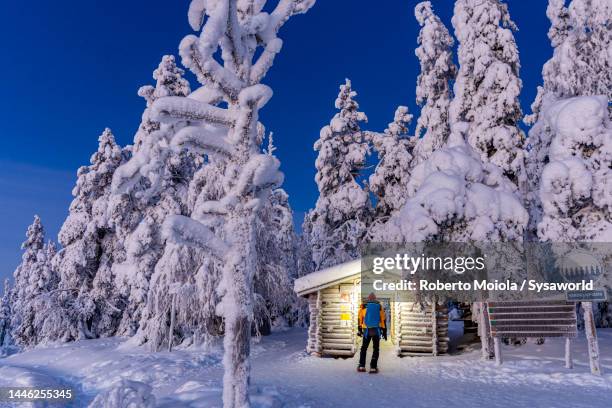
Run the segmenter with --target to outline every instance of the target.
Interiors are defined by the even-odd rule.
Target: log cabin
[[[355,260],[315,272],[295,280],[294,290],[298,295],[307,299],[310,317],[306,350],[309,354],[319,356],[352,357],[358,350],[357,321],[358,311],[367,294],[361,294],[361,282],[362,264],[361,260]],[[449,347],[448,324],[448,311],[445,306],[437,304],[423,304],[401,301],[396,298],[378,298],[386,310],[388,334],[398,356],[435,356],[446,353]]]

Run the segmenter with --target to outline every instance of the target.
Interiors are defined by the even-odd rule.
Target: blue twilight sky
[[[111,128],[122,146],[131,142],[145,104],[136,94],[139,86],[152,83],[151,74],[163,54],[175,54],[180,40],[191,32],[186,15],[189,0],[114,0],[94,1],[72,0],[0,1],[0,48],[3,56],[0,71],[3,96],[0,103],[0,278],[10,275],[20,259],[19,246],[34,213],[39,214],[50,238],[55,238],[67,211],[77,168],[87,163],[97,144],[97,137],[106,126]],[[416,112],[414,86],[420,68],[414,52],[419,27],[412,14],[417,0],[319,0],[309,13],[291,19],[281,33],[284,46],[265,82],[273,88],[274,96],[261,113],[261,121],[274,133],[282,168],[286,176],[285,189],[289,192],[298,224],[316,199],[317,191],[313,180],[315,154],[311,148],[321,129],[335,113],[333,104],[340,84],[347,77],[352,80],[362,109],[369,118],[368,128],[381,130],[391,121],[396,105],[407,105]],[[546,34],[549,24],[545,14],[547,0],[508,0],[510,12],[520,30],[516,35],[521,55],[523,84],[522,105],[526,113],[541,79],[541,66],[552,54]],[[453,4],[452,0],[433,0],[434,8],[449,27]]]

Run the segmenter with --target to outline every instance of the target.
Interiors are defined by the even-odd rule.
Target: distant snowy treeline
[[[89,165],[79,168],[70,211],[59,234],[60,249],[46,238],[39,218],[28,228],[22,260],[0,303],[0,345],[28,347],[44,342],[122,335],[134,336],[154,349],[204,342],[229,331],[238,350],[252,329],[299,322],[301,306],[293,294],[291,282],[295,277],[358,257],[361,244],[372,242],[457,241],[612,241],[612,126],[611,121],[612,77],[611,6],[608,0],[549,0],[547,15],[552,23],[548,34],[555,52],[543,69],[543,80],[530,114],[524,118],[519,103],[521,88],[519,52],[512,32],[517,29],[501,0],[456,0],[453,19],[454,38],[426,1],[417,5],[414,16],[421,27],[416,52],[421,68],[415,95],[421,111],[413,132],[408,108],[399,106],[385,131],[363,129],[367,118],[357,104],[350,80],[342,85],[334,106],[339,110],[315,141],[318,201],[305,217],[302,236],[296,237],[288,196],[281,188],[282,178],[272,139],[258,119],[258,111],[271,96],[271,90],[261,83],[283,43],[275,34],[292,15],[304,13],[314,4],[314,0],[281,0],[272,12],[262,12],[265,1],[193,0],[189,13],[190,24],[202,34],[187,36],[179,45],[183,65],[196,74],[200,87],[192,92],[173,56],[165,56],[153,74],[156,84],[137,91],[147,104],[132,146],[119,147],[109,129],[103,131]],[[365,175],[369,155],[375,153],[378,161],[373,173]],[[610,311],[601,310],[599,324],[611,325]],[[231,355],[233,367],[244,365],[244,357]],[[518,124],[522,120],[531,126],[527,137]]]

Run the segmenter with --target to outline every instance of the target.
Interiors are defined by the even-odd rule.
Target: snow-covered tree
[[[141,87],[138,91],[138,95],[145,99],[147,108],[143,113],[142,120],[137,133],[134,139],[134,150],[138,151],[146,141],[151,134],[160,129],[160,123],[151,119],[150,114],[150,108],[154,101],[161,97],[172,96],[187,96],[190,92],[190,86],[188,81],[183,77],[184,71],[177,66],[173,55],[164,55],[158,67],[153,73],[153,77],[156,81],[156,86],[146,85]]]
[[[519,77],[520,62],[518,50],[512,31],[517,28],[510,18],[507,5],[498,0],[456,0],[452,22],[459,43],[458,52],[459,68],[454,88],[454,98],[450,106],[450,123],[469,122],[468,140],[470,144],[480,155],[484,163],[491,163],[499,167],[510,180],[523,192],[525,188],[526,178],[524,163],[524,135],[518,125],[522,115],[519,100],[522,83]]]
[[[293,222],[293,216],[287,194],[283,189],[279,188],[272,191],[267,202],[262,209],[256,221],[256,249],[258,260],[256,273],[254,279],[254,285],[259,307],[255,306],[260,312],[255,314],[256,323],[258,327],[274,324],[281,325],[293,323],[292,308],[297,301],[293,290],[292,280],[297,277],[296,247],[296,240]]]
[[[609,2],[573,0],[567,8],[565,0],[549,0],[547,15],[551,22],[548,35],[554,50],[552,58],[545,64],[542,71],[543,82],[531,107],[533,113],[525,118],[526,123],[532,125],[527,142],[527,172],[529,176],[528,192],[531,230],[534,235],[538,224],[542,221],[543,211],[539,193],[541,176],[544,168],[550,161],[549,154],[550,145],[555,135],[550,123],[543,113],[559,99],[577,96],[604,95],[610,100],[612,96],[612,59],[609,55],[609,48],[612,41],[612,35],[606,25],[609,20],[610,10]],[[612,118],[612,112],[609,108],[608,113]]]
[[[418,39],[419,46],[415,52],[419,60],[421,71],[417,80],[416,97],[417,104],[421,106],[421,112],[417,122],[415,135],[419,140],[414,149],[414,166],[429,157],[434,151],[442,146],[450,134],[449,109],[452,94],[451,83],[455,78],[457,69],[453,61],[453,50],[454,41],[446,27],[432,9],[431,2],[425,1],[418,4],[415,9],[415,16],[421,27]]]
[[[5,279],[4,284],[3,296],[0,299],[0,356],[2,356],[6,348],[12,343],[11,332],[12,293],[8,279]]]
[[[54,266],[60,276],[59,289],[52,296],[49,313],[45,317],[45,335],[47,339],[68,341],[83,338],[114,334],[119,316],[117,306],[119,299],[115,291],[110,289],[101,293],[92,284],[104,279],[113,280],[111,276],[101,277],[109,272],[113,259],[114,238],[107,219],[107,209],[112,175],[124,158],[121,150],[109,128],[105,129],[98,139],[99,143],[97,151],[91,156],[90,165],[81,167],[77,173],[77,181],[72,193],[74,198],[70,206],[69,214],[60,231],[59,238],[62,248],[53,260]],[[96,311],[85,320],[79,308],[83,301],[84,296],[91,296],[96,305]]]
[[[561,99],[547,107],[545,111],[540,113],[540,118],[551,131],[554,136],[549,147],[549,163],[544,166],[541,176],[539,195],[543,209],[543,216],[538,226],[538,236],[541,240],[556,242],[574,242],[583,241],[610,242],[612,238],[612,127],[607,112],[608,102],[606,96],[586,96]]]
[[[402,243],[428,241],[469,242],[476,241],[487,242],[496,241],[521,240],[527,221],[527,213],[515,195],[513,183],[506,177],[498,167],[482,162],[480,156],[467,142],[468,123],[458,123],[453,126],[451,134],[445,146],[435,151],[429,158],[414,168],[407,189],[409,198],[401,210],[394,214],[388,222],[373,229],[373,241]]]
[[[42,328],[42,317],[46,312],[44,305],[51,292],[57,288],[58,282],[58,277],[52,266],[52,258],[55,254],[55,245],[51,242],[44,244],[44,230],[39,217],[35,216],[33,224],[29,226],[26,235],[26,240],[22,245],[23,252],[21,264],[17,268],[14,273],[15,288],[12,309],[12,319],[11,323],[12,331],[11,336],[17,345],[27,347],[37,344],[46,338]]]
[[[374,210],[374,223],[385,222],[391,214],[400,209],[407,200],[407,185],[410,175],[411,164],[413,160],[412,153],[414,146],[413,142],[414,138],[407,138],[408,127],[414,115],[408,114],[408,108],[400,105],[395,112],[394,119],[383,133],[369,133],[374,149],[378,155],[379,161],[373,173],[369,178],[368,186],[370,191],[376,198],[376,204]]]
[[[612,41],[612,34],[609,29],[611,8],[610,2],[606,0],[572,0],[567,8],[564,0],[549,0],[547,15],[551,21],[551,27],[549,31],[549,37],[554,48],[553,57],[543,66],[544,91],[553,93],[558,97],[568,97],[582,95],[606,95],[608,99],[612,99],[612,59],[609,54],[609,48]]]
[[[218,289],[221,299],[216,311],[224,318],[224,407],[249,407],[248,389],[250,376],[250,338],[253,319],[253,283],[257,260],[255,237],[257,213],[273,188],[282,182],[278,159],[260,152],[261,141],[258,123],[258,113],[272,95],[270,88],[260,83],[271,66],[283,43],[277,36],[278,31],[291,16],[305,12],[314,4],[313,0],[282,0],[270,12],[264,12],[265,1],[249,2],[222,0],[193,0],[189,10],[189,22],[195,30],[201,30],[200,36],[189,35],[181,42],[180,49],[183,64],[193,72],[202,86],[192,97],[171,96],[160,98],[152,104],[152,119],[167,125],[186,123],[164,143],[156,143],[155,148],[171,151],[187,148],[192,153],[204,154],[213,153],[225,156],[221,180],[222,199],[198,202],[189,216],[167,215],[161,234],[167,241],[206,250],[209,256],[224,264]],[[148,169],[162,165],[159,159],[141,150],[135,154],[114,182],[117,194],[127,186],[143,182],[149,185],[145,194],[157,194],[160,185]],[[208,227],[211,218],[223,220],[215,230]]]
[[[317,270],[350,260],[356,259],[359,255],[359,246],[363,240],[370,215],[370,203],[367,191],[359,183],[358,178],[362,169],[366,163],[366,157],[369,152],[366,134],[360,127],[360,122],[368,121],[366,115],[358,110],[359,106],[353,98],[358,94],[351,88],[351,82],[347,79],[345,84],[340,86],[340,92],[335,102],[336,108],[340,110],[332,119],[329,124],[321,129],[319,138],[313,147],[319,152],[315,164],[317,171],[315,178],[319,192],[315,208],[310,211],[305,218],[303,231],[312,250],[314,269]]]
[[[129,335],[136,333],[146,304],[151,277],[159,260],[164,252],[164,244],[160,233],[161,225],[168,214],[187,214],[187,204],[185,199],[190,181],[199,163],[196,157],[182,150],[172,151],[165,147],[175,133],[185,123],[163,124],[152,118],[152,104],[160,98],[173,96],[186,97],[190,92],[190,85],[183,77],[184,71],[177,67],[173,56],[167,55],[162,58],[158,68],[152,73],[157,85],[140,87],[138,94],[146,100],[146,106],[139,129],[135,136],[132,154],[135,158],[118,168],[113,183],[113,191],[122,193],[111,198],[111,223],[117,231],[120,256],[114,264],[112,270],[117,276],[117,283],[126,299],[126,304],[118,330],[118,334]],[[147,178],[139,178],[137,183],[130,184],[134,172],[140,172]]]

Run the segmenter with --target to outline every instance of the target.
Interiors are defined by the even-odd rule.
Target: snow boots
[[[358,373],[359,372],[366,372],[366,371],[365,367],[359,366],[357,368]]]
[[[370,368],[369,373],[370,374],[375,374],[379,372],[380,371],[376,368]]]

